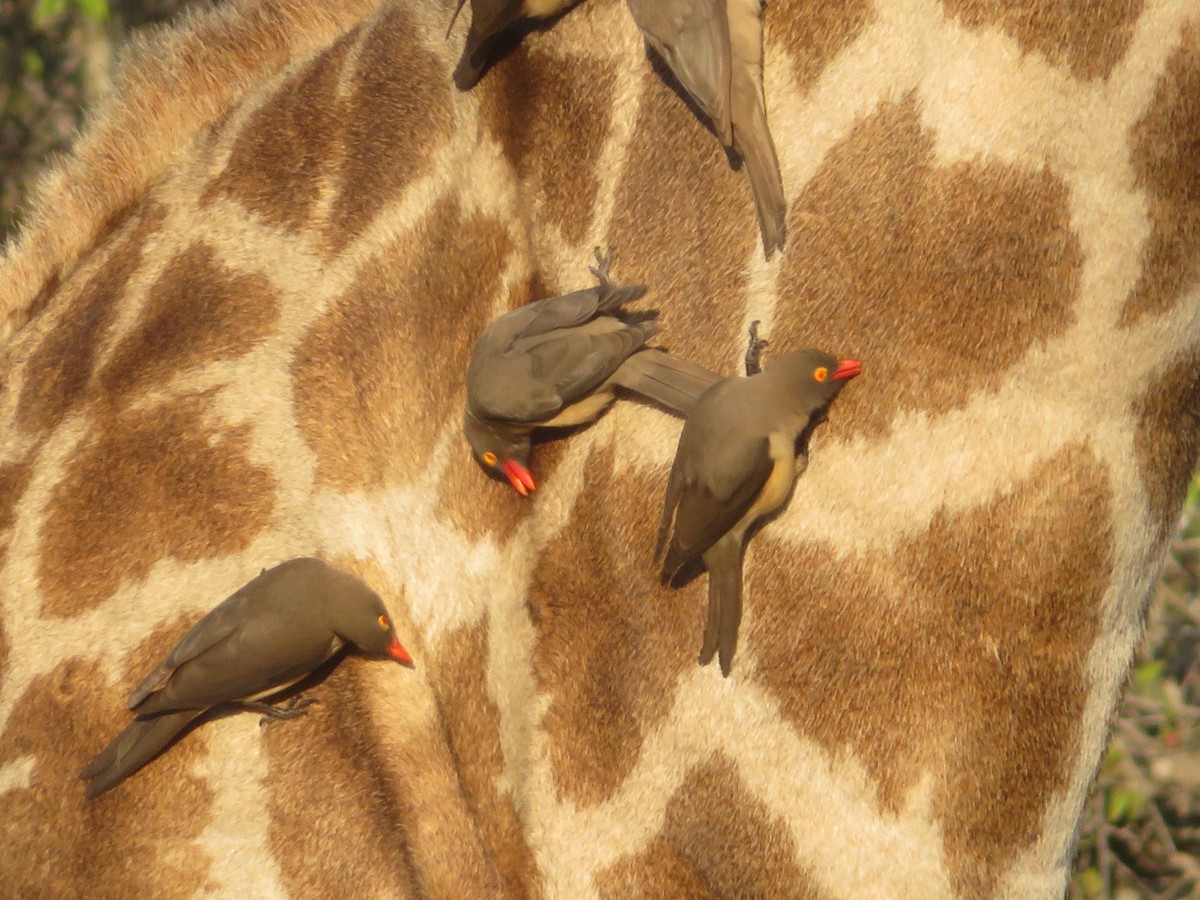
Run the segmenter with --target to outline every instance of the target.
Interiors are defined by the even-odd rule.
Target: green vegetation
[[[83,108],[105,90],[113,48],[134,28],[169,19],[185,6],[195,5],[194,0],[0,0],[0,34],[4,35],[0,56],[0,242],[15,229],[33,181],[51,156],[66,146],[81,122]]]
[[[1071,894],[1073,898],[1180,900],[1200,895],[1200,618],[1200,482],[1192,482],[1179,531],[1172,542],[1149,607],[1145,640],[1134,665],[1097,783],[1086,807]]]

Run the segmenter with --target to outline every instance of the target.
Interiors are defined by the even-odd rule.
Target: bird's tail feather
[[[645,349],[629,357],[613,375],[613,382],[622,388],[654,401],[678,415],[686,416],[703,393],[714,384],[722,379],[720,375],[688,361],[655,349]]]
[[[647,291],[647,286],[642,284],[619,286],[608,283],[601,286],[601,295],[597,308],[598,312],[605,313],[614,312],[627,303],[633,302],[643,297]]]
[[[734,96],[734,105],[747,111],[735,121],[734,148],[742,158],[755,204],[757,217],[766,257],[770,258],[774,251],[782,246],[786,238],[787,203],[784,195],[778,159],[767,120],[760,75],[756,83],[740,85],[740,97]]]
[[[762,133],[749,141],[739,141],[739,151],[742,155],[754,202],[765,254],[768,259],[786,240],[786,224],[787,206],[783,191],[780,172],[772,140],[763,120]]]
[[[708,575],[708,616],[699,662],[706,666],[717,652],[722,673],[726,677],[730,674],[742,613],[743,578],[741,542],[727,535],[707,550],[703,556]]]
[[[155,757],[164,748],[199,714],[202,710],[181,710],[143,719],[135,719],[106,746],[81,772],[80,778],[91,781],[85,792],[88,799],[92,799],[115,786]]]

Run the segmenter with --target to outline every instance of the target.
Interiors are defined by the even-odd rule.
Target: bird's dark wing
[[[683,456],[677,489],[678,495],[670,544],[664,562],[664,574],[671,575],[690,560],[704,553],[745,515],[761,492],[774,467],[767,436],[728,433],[711,435],[718,440],[684,444],[682,439],[679,454]]]
[[[476,354],[496,355],[508,352],[518,340],[531,338],[557,330],[581,325],[596,316],[601,300],[601,292],[599,286],[565,295],[538,300],[506,313],[495,320],[484,330],[477,344]]]
[[[723,144],[732,145],[730,95],[731,45],[726,0],[627,0],[633,18],[645,37],[668,65],[680,83],[710,118]]]
[[[518,422],[538,422],[550,418],[565,406],[585,396],[609,378],[630,354],[640,348],[651,331],[639,326],[626,326],[615,319],[605,318],[576,327],[517,341],[510,352],[500,357],[481,361],[469,375],[469,401],[473,412],[481,418]]]
[[[294,616],[295,609],[259,605],[219,641],[210,645],[176,667],[164,684],[149,694],[135,708],[140,717],[170,710],[208,707],[220,703],[250,698],[284,687],[314,670],[329,656],[334,647],[335,637],[328,628],[307,618]]]
[[[243,616],[247,599],[246,590],[263,576],[256,579],[240,589],[204,616],[185,634],[154,671],[143,680],[127,700],[127,707],[133,709],[143,702],[148,696],[163,685],[180,665],[192,659],[212,646],[228,638],[236,629]]]

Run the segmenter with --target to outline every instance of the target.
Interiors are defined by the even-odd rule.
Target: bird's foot
[[[761,320],[753,320],[749,327],[749,341],[744,360],[746,375],[751,376],[761,372],[761,359],[763,350],[771,343],[768,339],[758,337],[758,326]]]
[[[595,267],[589,267],[589,271],[596,277],[599,283],[602,288],[611,287],[612,283],[609,278],[609,272],[612,260],[612,251],[610,246],[603,255],[599,247],[594,247],[594,254],[597,264]]]
[[[259,721],[260,728],[273,720],[280,720],[293,719],[306,714],[306,708],[319,702],[316,698],[297,696],[290,698],[283,706],[274,706],[258,701],[243,701],[242,705],[248,709],[255,710],[264,714]]]

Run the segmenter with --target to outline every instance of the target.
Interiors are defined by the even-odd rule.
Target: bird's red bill
[[[507,460],[503,465],[503,470],[514,490],[523,496],[528,497],[529,493],[536,490],[536,484],[529,470],[514,460]]]
[[[848,358],[839,360],[838,366],[832,376],[833,380],[847,380],[860,374],[862,369],[861,361],[854,359]]]
[[[400,643],[397,637],[393,637],[392,641],[389,645],[387,649],[388,654],[398,662],[410,668],[415,668],[412,658]]]

